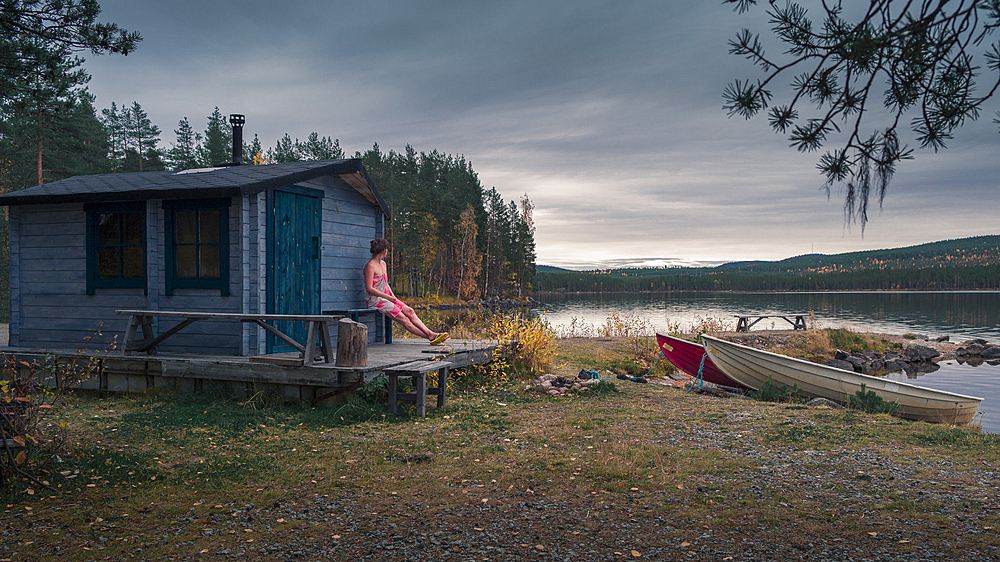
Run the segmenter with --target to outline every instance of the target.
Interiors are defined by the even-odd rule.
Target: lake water
[[[875,292],[797,293],[733,293],[587,294],[552,294],[534,296],[542,305],[534,312],[545,317],[559,335],[591,335],[606,322],[612,311],[637,317],[657,330],[670,330],[676,325],[686,332],[708,319],[724,323],[729,330],[735,329],[736,315],[812,314],[812,328],[848,328],[852,330],[902,334],[911,333],[933,338],[947,334],[954,343],[981,337],[993,343],[1000,343],[1000,292],[986,292]],[[949,361],[940,363],[938,371],[919,375],[908,383],[985,398],[976,421],[988,432],[1000,434],[1000,366],[986,364],[976,367]],[[791,325],[780,319],[765,319],[752,329],[790,329]]]

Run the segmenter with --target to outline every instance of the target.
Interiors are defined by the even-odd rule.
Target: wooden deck
[[[136,392],[154,388],[160,388],[182,392],[217,391],[248,397],[260,392],[276,394],[288,399],[296,399],[322,404],[330,401],[383,374],[384,370],[417,360],[437,359],[450,362],[453,369],[490,362],[497,347],[495,342],[453,339],[441,345],[431,347],[425,340],[409,339],[395,339],[391,345],[375,344],[369,346],[368,365],[364,367],[338,367],[331,363],[315,363],[310,366],[281,365],[281,354],[249,357],[169,354],[125,356],[120,350],[104,355],[97,351],[60,350],[0,347],[7,361],[13,356],[20,362],[43,364],[48,355],[58,356],[63,361],[84,362],[96,353],[104,370],[100,377],[85,381],[79,388],[112,392]],[[58,384],[56,380],[46,380],[46,384]]]

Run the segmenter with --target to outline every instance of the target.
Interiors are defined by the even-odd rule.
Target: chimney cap
[[[242,114],[230,114],[230,124],[234,126],[241,126],[245,124],[245,116]]]

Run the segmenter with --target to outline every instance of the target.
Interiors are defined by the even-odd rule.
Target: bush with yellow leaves
[[[556,355],[555,332],[543,317],[532,317],[520,312],[498,313],[481,315],[475,330],[479,336],[497,344],[493,360],[486,364],[469,368],[457,373],[455,379],[456,383],[479,388],[493,388],[506,385],[515,380],[534,377],[536,373],[548,367]]]

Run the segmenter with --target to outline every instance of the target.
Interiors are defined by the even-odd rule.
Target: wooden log
[[[368,336],[368,329],[365,324],[344,318],[338,321],[338,338],[336,358],[336,366],[341,367],[367,366]]]

